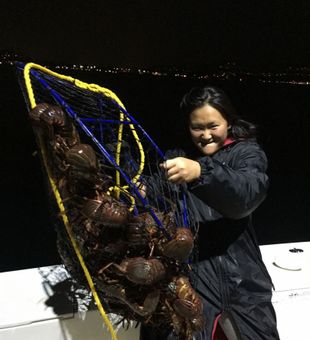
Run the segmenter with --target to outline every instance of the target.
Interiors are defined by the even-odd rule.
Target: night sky
[[[51,1],[27,0],[17,2],[2,0],[0,6],[0,49],[11,49],[37,62],[42,60],[55,63],[79,63],[109,66],[184,66],[190,68],[203,67],[210,64],[218,64],[229,61],[235,61],[239,64],[257,66],[308,65],[310,58],[310,1],[299,1],[278,0],[268,1],[225,1],[221,0],[189,1],[166,0],[161,2],[155,1],[125,1],[113,0],[73,1],[55,0]]]

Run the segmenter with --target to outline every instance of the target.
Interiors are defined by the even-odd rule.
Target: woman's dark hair
[[[180,106],[181,112],[185,115],[188,121],[190,115],[194,110],[202,107],[207,104],[219,111],[226,120],[231,127],[228,132],[228,136],[236,139],[241,138],[251,138],[255,137],[256,133],[256,126],[253,124],[240,118],[237,114],[236,111],[229,98],[224,91],[216,87],[208,86],[200,88],[197,87],[193,88],[187,93],[183,97],[181,101]]]

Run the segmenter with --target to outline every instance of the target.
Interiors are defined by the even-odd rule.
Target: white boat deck
[[[271,276],[275,287],[272,300],[276,312],[279,332],[281,340],[306,340],[310,339],[309,331],[310,315],[310,242],[299,242],[295,243],[289,243],[260,246],[264,261]]]
[[[48,307],[45,302],[51,297],[50,293],[43,284],[43,279],[38,268],[0,273],[0,340],[104,340],[111,339],[111,335],[103,324],[102,318],[97,310],[88,311],[82,315],[78,313],[70,313],[59,316],[54,311],[52,307]],[[274,283],[275,289],[273,296],[273,303],[276,311],[280,336],[280,340],[310,339],[309,332],[310,312],[310,242],[291,243],[268,245],[261,246],[263,258]],[[126,330],[121,328],[117,334],[118,340],[138,340],[139,329],[133,328]],[[53,267],[44,267],[48,269]]]

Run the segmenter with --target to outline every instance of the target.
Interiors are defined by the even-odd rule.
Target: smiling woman
[[[188,118],[191,137],[194,144],[202,154],[211,155],[227,144],[237,139],[249,138],[255,136],[256,128],[252,123],[242,120],[236,113],[234,108],[230,100],[227,96],[221,89],[213,87],[207,87],[203,88],[194,88],[187,94],[183,98],[181,105],[181,109]]]
[[[216,87],[193,88],[182,98],[181,109],[188,119],[190,135],[196,150],[196,155],[190,153],[181,157],[175,157],[164,162],[162,166],[166,171],[167,180],[175,184],[181,184],[180,188],[187,187],[189,208],[200,226],[198,236],[198,258],[192,265],[192,279],[195,283],[195,288],[203,300],[206,324],[204,330],[196,337],[205,340],[214,339],[215,332],[223,331],[228,339],[255,339],[274,340],[279,339],[276,324],[275,313],[271,303],[272,287],[271,279],[263,262],[252,224],[251,213],[264,201],[269,183],[267,173],[267,157],[255,139],[255,126],[239,118],[225,93]],[[166,329],[164,333],[142,326],[140,340],[149,339],[176,339]]]

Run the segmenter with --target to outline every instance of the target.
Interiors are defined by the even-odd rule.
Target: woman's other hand
[[[135,182],[137,183],[135,184],[141,196],[144,198],[146,197],[146,192],[147,188],[146,187],[143,183],[138,181],[139,182]]]

